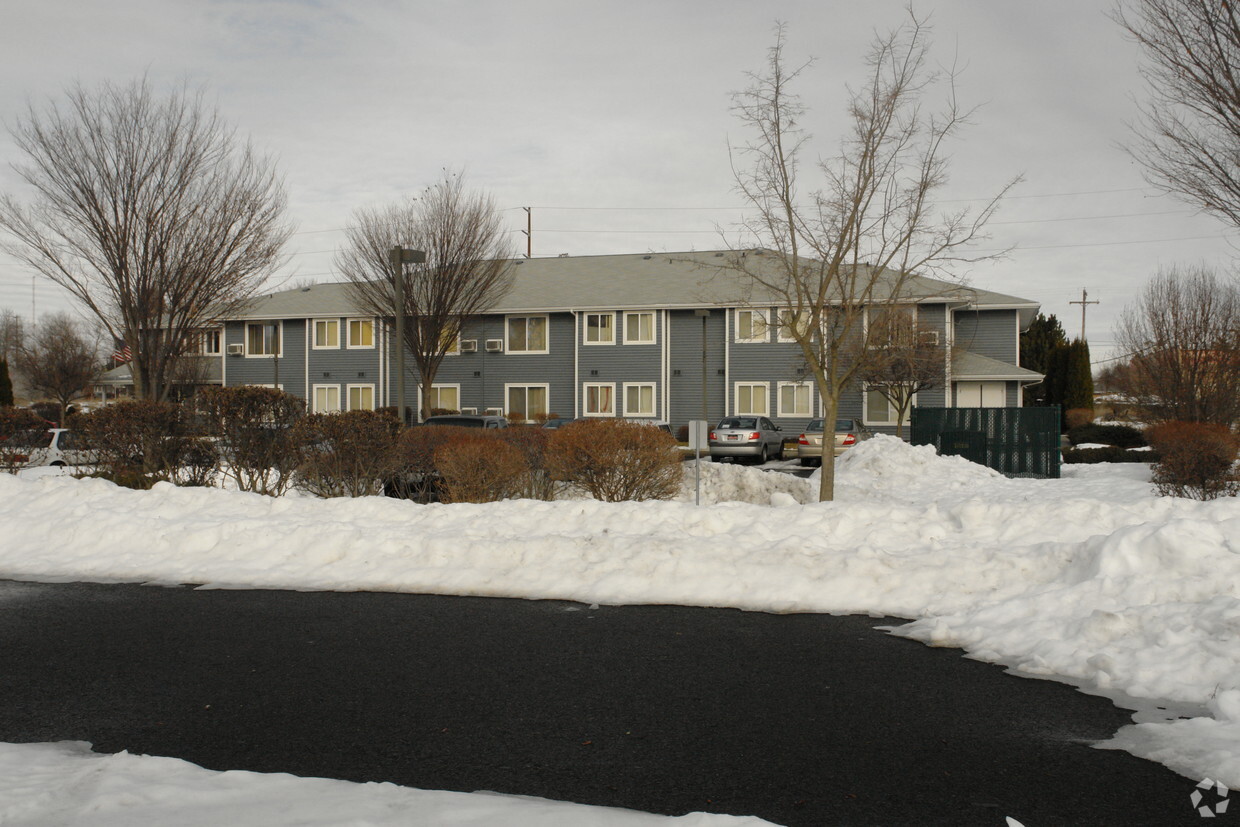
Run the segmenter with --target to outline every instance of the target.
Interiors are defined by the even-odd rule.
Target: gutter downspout
[[[569,309],[574,321],[573,330],[573,402],[574,406],[573,417],[575,419],[581,416],[579,409],[579,399],[580,389],[579,372],[580,340],[581,332],[579,328],[579,312],[575,309]],[[550,405],[550,399],[547,404]]]

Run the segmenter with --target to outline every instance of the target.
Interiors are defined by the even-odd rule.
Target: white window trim
[[[1000,397],[1003,404],[996,406],[987,406],[983,404],[980,407],[1007,407],[1007,382],[1003,380],[956,380],[953,386],[953,399],[954,407],[977,407],[972,405],[965,406],[960,404],[959,398],[961,385],[978,385],[978,391],[979,403],[984,403],[985,399],[985,385],[1000,385]]]
[[[734,341],[738,343],[764,343],[769,341],[770,335],[770,308],[736,308],[734,312]],[[740,335],[740,317],[742,313],[749,313],[761,317],[763,324],[763,334],[759,337],[746,338]]]
[[[497,411],[496,415],[506,416],[510,419],[513,419],[507,409],[511,388],[542,388],[546,391],[547,413],[551,411],[550,404],[550,383],[526,382],[513,382],[504,384],[504,404],[502,408],[488,408],[488,412],[493,411]],[[527,395],[527,410],[528,408],[528,393]],[[531,421],[529,420],[518,420],[521,421]]]
[[[344,409],[349,411],[355,410],[352,406],[351,391],[356,388],[367,388],[371,389],[372,403],[372,408],[357,408],[357,410],[377,410],[378,400],[376,393],[376,387],[374,383],[350,383],[345,386]]]
[[[624,382],[622,385],[622,405],[625,417],[655,417],[658,409],[657,390],[657,383],[653,382]],[[634,411],[629,409],[628,404],[628,390],[635,387],[647,387],[651,388],[651,409],[648,411]]]
[[[321,383],[311,385],[311,394],[310,403],[313,413],[330,413],[339,412],[343,410],[341,403],[340,386],[338,383]],[[334,389],[336,392],[336,408],[332,410],[319,410],[317,406],[317,394],[320,389]]]
[[[201,355],[214,356],[221,355],[224,349],[224,332],[222,328],[212,328],[201,332],[199,350]],[[216,346],[215,350],[208,349],[208,340],[214,335]]]
[[[626,345],[648,345],[657,344],[657,315],[652,311],[626,311],[623,315],[623,322],[624,326],[623,335],[623,343]],[[628,335],[628,319],[633,316],[651,316],[651,335],[649,339],[634,338],[630,339]]]
[[[454,337],[449,347],[445,352],[444,356],[457,356],[461,354],[461,342],[462,336],[459,330]]]
[[[796,309],[792,308],[776,308],[775,312],[776,326],[776,341],[779,343],[796,343],[796,338],[784,334],[786,325],[783,318],[786,313],[790,317],[794,317],[801,314]]]
[[[378,326],[373,318],[361,317],[352,317],[345,320],[345,329],[346,349],[351,350],[371,350],[375,349],[378,336]],[[351,329],[353,322],[369,322],[371,326],[371,344],[368,345],[352,343]]]
[[[582,413],[583,417],[600,417],[604,418],[617,416],[617,402],[615,392],[615,382],[588,382],[583,384],[582,399]],[[591,412],[587,410],[588,398],[588,391],[592,388],[608,388],[611,392],[612,411],[608,412]]]
[[[584,312],[582,315],[582,342],[583,346],[612,346],[616,344],[617,335],[616,326],[616,318],[617,314],[614,312]],[[611,339],[606,341],[589,341],[587,337],[590,329],[589,322],[591,316],[598,317],[610,316],[611,322],[610,328],[611,332]]]
[[[812,418],[814,407],[814,387],[812,382],[806,381],[790,382],[782,381],[777,383],[776,394],[776,400],[778,413],[777,418]],[[806,388],[808,392],[808,410],[803,413],[795,410],[786,411],[783,406],[783,397],[782,390],[786,387]]]
[[[311,338],[313,350],[340,349],[341,332],[340,327],[340,320],[337,318],[311,318]],[[317,326],[320,322],[327,323],[335,322],[336,326],[336,344],[322,344],[318,341],[317,330]]]
[[[549,354],[551,328],[548,314],[514,314],[505,318],[503,345],[505,353],[512,355],[530,355]],[[513,350],[510,346],[510,334],[509,327],[511,319],[520,318],[526,319],[539,318],[544,319],[545,339],[545,348],[541,350]],[[505,397],[505,408],[508,400]],[[526,339],[528,343],[528,327]]]
[[[461,387],[460,383],[432,383],[432,389],[439,390],[447,388],[455,389],[458,401],[457,410],[461,410],[460,406],[461,392]],[[419,410],[423,405],[423,391],[420,385],[418,391],[418,396]]]
[[[911,319],[914,326],[919,325],[920,311],[919,305],[914,302],[900,302],[892,304],[867,305],[863,317],[863,336],[868,343],[869,337],[869,330],[871,323],[871,314],[892,311],[907,312]],[[878,347],[885,348],[889,346],[889,342],[878,344],[870,342],[870,347]]]
[[[277,354],[258,353],[260,354],[251,353],[249,347],[250,339],[248,331],[251,326],[254,325],[265,327],[270,326],[271,322],[246,322],[243,331],[243,342],[245,350],[245,358],[264,359],[275,358]],[[284,330],[283,321],[275,322],[277,329],[279,355],[282,356],[285,350],[284,343]]]
[[[757,416],[770,417],[770,382],[735,382],[733,389],[732,407],[734,416]],[[764,402],[764,409],[760,411],[740,411],[739,406],[739,391],[742,387],[761,388]]]

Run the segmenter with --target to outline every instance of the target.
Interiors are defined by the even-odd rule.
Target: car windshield
[[[755,429],[758,427],[756,418],[738,417],[731,417],[721,420],[718,426],[719,429]]]
[[[446,416],[428,418],[423,424],[433,426],[451,426],[475,428],[483,428],[486,422],[482,419],[477,417],[464,416],[460,417]]]
[[[856,428],[855,421],[851,419],[837,419],[835,423],[835,432],[846,432],[854,430]]]

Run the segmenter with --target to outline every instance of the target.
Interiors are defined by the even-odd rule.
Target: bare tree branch
[[[45,316],[17,352],[16,365],[33,391],[43,394],[57,402],[60,408],[59,423],[63,425],[69,403],[84,392],[101,372],[102,364],[98,339],[86,336],[79,323],[67,314],[57,313]]]
[[[422,390],[422,417],[430,415],[434,377],[446,353],[456,345],[464,319],[484,313],[508,292],[512,284],[512,252],[491,197],[466,191],[463,175],[446,172],[442,180],[424,191],[420,200],[375,208],[358,208],[347,231],[348,245],[337,257],[337,266],[350,282],[358,307],[382,319],[395,317],[395,273],[389,263],[389,252],[396,246],[425,251],[426,263],[402,267],[404,314],[411,321],[404,327],[404,344],[413,355]]]
[[[116,337],[131,346],[136,395],[164,399],[169,388],[166,374],[190,331],[208,327],[247,300],[281,262],[280,250],[292,231],[284,220],[286,194],[271,158],[260,155],[204,104],[202,93],[182,89],[158,98],[144,78],[123,87],[109,84],[90,91],[80,85],[69,88],[65,105],[50,102],[42,111],[31,106],[25,118],[10,130],[26,161],[13,167],[35,193],[25,206],[10,194],[0,198],[0,225],[10,236],[2,248],[68,291]]]

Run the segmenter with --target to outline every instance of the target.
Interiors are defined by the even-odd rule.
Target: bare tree
[[[24,343],[25,333],[24,319],[14,311],[4,308],[0,313],[0,359],[11,360]]]
[[[24,119],[10,130],[26,161],[13,167],[35,193],[27,206],[9,194],[0,199],[0,226],[11,236],[3,248],[69,292],[104,325],[110,335],[131,347],[135,394],[160,400],[168,394],[167,371],[179,356],[188,332],[210,326],[252,295],[281,261],[280,252],[292,229],[284,220],[286,195],[273,161],[239,140],[233,130],[204,102],[203,93],[182,89],[158,98],[145,78],[124,86],[105,84],[97,90],[71,86],[65,106],[52,102],[40,110],[31,105]]]
[[[64,424],[68,403],[85,392],[101,371],[102,365],[98,341],[84,333],[80,324],[68,314],[58,313],[44,316],[17,354],[16,364],[33,391],[43,394],[57,402],[59,406],[59,422]]]
[[[422,390],[421,414],[428,417],[432,404],[434,378],[446,353],[457,346],[463,320],[486,311],[507,293],[512,283],[512,253],[493,202],[488,196],[467,191],[460,174],[445,173],[443,179],[425,190],[420,199],[379,208],[362,208],[355,211],[348,233],[348,246],[337,256],[337,266],[352,284],[355,301],[363,311],[382,318],[393,318],[396,312],[395,283],[397,272],[389,262],[393,247],[406,247],[426,252],[426,263],[400,267],[405,317],[404,346],[412,353]]]
[[[870,352],[856,355],[859,366],[857,375],[867,393],[874,393],[884,399],[896,413],[896,436],[902,437],[904,424],[917,393],[943,387],[946,375],[946,349],[940,342],[939,331],[918,321],[914,306],[893,306],[871,313]]]
[[[785,326],[812,372],[828,423],[837,417],[841,396],[856,389],[879,327],[866,325],[871,310],[909,303],[922,288],[917,272],[937,272],[951,261],[977,261],[987,256],[964,257],[962,247],[978,239],[1013,180],[976,211],[939,212],[932,199],[948,180],[945,143],[963,127],[970,113],[957,107],[951,75],[947,75],[948,97],[942,113],[926,116],[921,102],[939,76],[927,68],[928,30],[910,11],[909,22],[874,41],[866,63],[868,82],[852,95],[848,116],[849,129],[836,154],[816,163],[825,185],[814,193],[801,191],[801,154],[809,137],[797,123],[806,109],[791,87],[810,64],[790,69],[784,59],[785,29],[780,26],[764,72],[751,74],[752,86],[734,96],[734,112],[755,136],[733,152],[736,187],[749,202],[755,215],[741,227],[745,245],[767,248],[761,255],[734,254],[724,267],[747,280],[764,301],[782,305],[790,322]],[[828,501],[834,496],[834,456],[824,452],[820,498]]]
[[[1112,15],[1141,47],[1145,60],[1141,69],[1149,94],[1129,152],[1145,169],[1150,183],[1240,227],[1240,75],[1235,71],[1240,62],[1240,22],[1235,4],[1226,0],[1128,0],[1123,5],[1117,4]]]
[[[1127,368],[1113,377],[1120,389],[1142,405],[1149,419],[1212,423],[1228,426],[1240,420],[1240,284],[1222,280],[1206,266],[1165,269],[1147,284],[1136,302],[1125,311],[1116,329],[1116,342],[1132,356]]]

